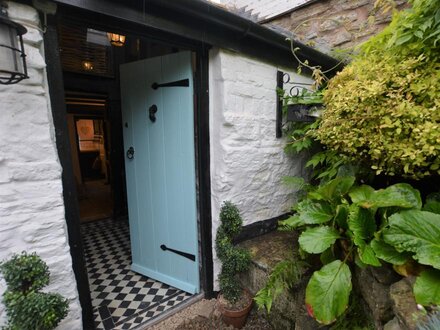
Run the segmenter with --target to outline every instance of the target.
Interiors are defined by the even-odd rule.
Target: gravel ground
[[[201,330],[209,330],[216,329],[227,330],[235,328],[226,326],[221,319],[221,315],[216,307],[216,299],[207,300],[203,299],[189,306],[183,310],[177,313],[157,324],[147,329],[150,330],[172,330],[176,329],[183,330],[190,330],[194,329]],[[254,308],[249,316],[246,324],[243,329],[248,330],[252,329],[265,330],[271,330],[273,329],[267,321],[256,312],[255,306]]]

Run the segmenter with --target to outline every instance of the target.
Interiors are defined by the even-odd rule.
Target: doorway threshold
[[[183,310],[195,303],[203,299],[205,295],[203,292],[196,295],[191,296],[191,297],[166,311],[149,320],[144,323],[143,323],[132,329],[133,330],[144,330],[158,324],[166,319]]]
[[[81,224],[81,229],[85,252],[94,316],[96,330],[127,329],[137,329],[145,324],[193,297],[191,294],[131,271],[130,267],[131,263],[130,240],[128,221],[107,219]]]

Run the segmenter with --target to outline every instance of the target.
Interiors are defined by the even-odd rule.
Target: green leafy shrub
[[[314,151],[320,146],[322,151],[315,152],[307,164],[315,170],[314,177],[321,183],[315,187],[304,182],[292,181],[306,188],[306,195],[294,208],[296,214],[279,224],[283,230],[300,230],[299,245],[303,255],[319,254],[322,267],[313,274],[306,288],[306,303],[309,313],[321,323],[329,324],[345,314],[350,301],[352,267],[381,267],[384,262],[392,264],[396,269],[408,271],[417,264],[417,278],[413,289],[416,300],[420,305],[431,306],[440,304],[440,199],[438,194],[429,195],[423,207],[420,192],[408,184],[400,183],[376,191],[372,186],[355,184],[355,182],[372,182],[374,174],[420,179],[440,175],[440,52],[440,2],[436,0],[410,0],[412,8],[395,14],[389,27],[363,45],[360,52],[346,68],[329,82],[324,93],[325,109],[321,119],[312,124],[295,124],[290,131],[290,141],[286,149],[293,152]],[[259,305],[269,307],[283,284],[277,283],[286,279],[282,274],[277,274],[275,284],[270,281],[258,295]]]
[[[58,294],[39,292],[42,288],[49,284],[49,271],[47,266],[36,253],[29,254],[23,252],[19,255],[14,255],[10,260],[0,263],[0,271],[3,275],[8,287],[4,294],[3,301],[5,305],[8,318],[8,325],[6,329],[17,330],[26,330],[30,329],[41,330],[50,330],[55,328],[59,323],[68,313],[68,301]]]
[[[10,291],[18,291],[26,293],[30,291],[38,291],[49,284],[49,270],[46,264],[35,254],[27,254],[24,252],[20,255],[13,255],[9,261],[3,262],[0,265],[0,271],[1,271]]]
[[[344,161],[363,164],[379,173],[391,176],[395,175],[419,179],[427,176],[440,174],[440,86],[440,3],[436,0],[413,0],[411,9],[396,13],[391,24],[382,32],[368,41],[350,64],[329,81],[324,97],[325,108],[320,126],[314,133],[316,138],[330,149],[341,155]]]
[[[385,262],[404,267],[412,259],[424,265],[414,287],[414,292],[417,302],[424,305],[439,304],[440,276],[440,245],[440,214],[422,210],[422,201],[419,191],[404,182],[377,190],[367,185],[355,185],[355,177],[338,177],[308,191],[306,197],[296,205],[295,209],[297,213],[279,224],[285,229],[300,230],[299,245],[304,254],[319,254],[323,268],[314,272],[306,288],[306,302],[309,313],[321,323],[328,324],[333,322],[346,311],[352,289],[350,263],[360,267],[370,266],[379,267]],[[272,286],[270,282],[258,295],[263,298],[259,305],[267,305],[277,292],[265,295],[265,291]]]
[[[238,273],[248,270],[250,265],[250,255],[248,251],[234,246],[233,243],[233,238],[240,233],[243,222],[238,209],[235,205],[228,201],[225,201],[221,207],[220,216],[220,225],[217,231],[216,242],[216,251],[219,258],[222,262],[222,266],[219,278],[220,289],[225,299],[232,303],[232,304],[239,300],[243,292],[243,290],[237,277]]]

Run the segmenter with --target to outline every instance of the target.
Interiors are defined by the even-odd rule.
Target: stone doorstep
[[[293,232],[288,232],[274,231],[254,238],[240,243],[239,246],[249,250],[252,258],[252,263],[262,269],[270,272],[278,262],[288,259],[294,259],[298,255],[294,252],[298,250],[298,242],[297,244],[298,234]]]

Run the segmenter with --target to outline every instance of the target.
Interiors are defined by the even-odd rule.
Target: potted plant
[[[44,261],[35,253],[29,254],[23,251],[20,255],[16,254],[9,260],[0,263],[0,270],[7,284],[7,288],[3,295],[3,302],[6,308],[6,314],[8,318],[8,323],[5,329],[21,329],[50,330],[55,329],[62,319],[66,317],[68,313],[68,300],[56,293],[43,292],[42,289],[49,284],[49,272],[48,267]]]
[[[248,290],[242,288],[241,284],[238,278],[238,274],[249,269],[250,263],[250,255],[248,251],[233,245],[233,238],[241,232],[242,220],[239,211],[235,205],[228,201],[222,204],[220,215],[220,225],[217,231],[216,242],[216,251],[219,258],[222,262],[222,267],[219,277],[220,293],[218,298],[220,311],[224,322],[237,328],[242,328],[245,323],[252,306],[253,300],[251,295]]]

